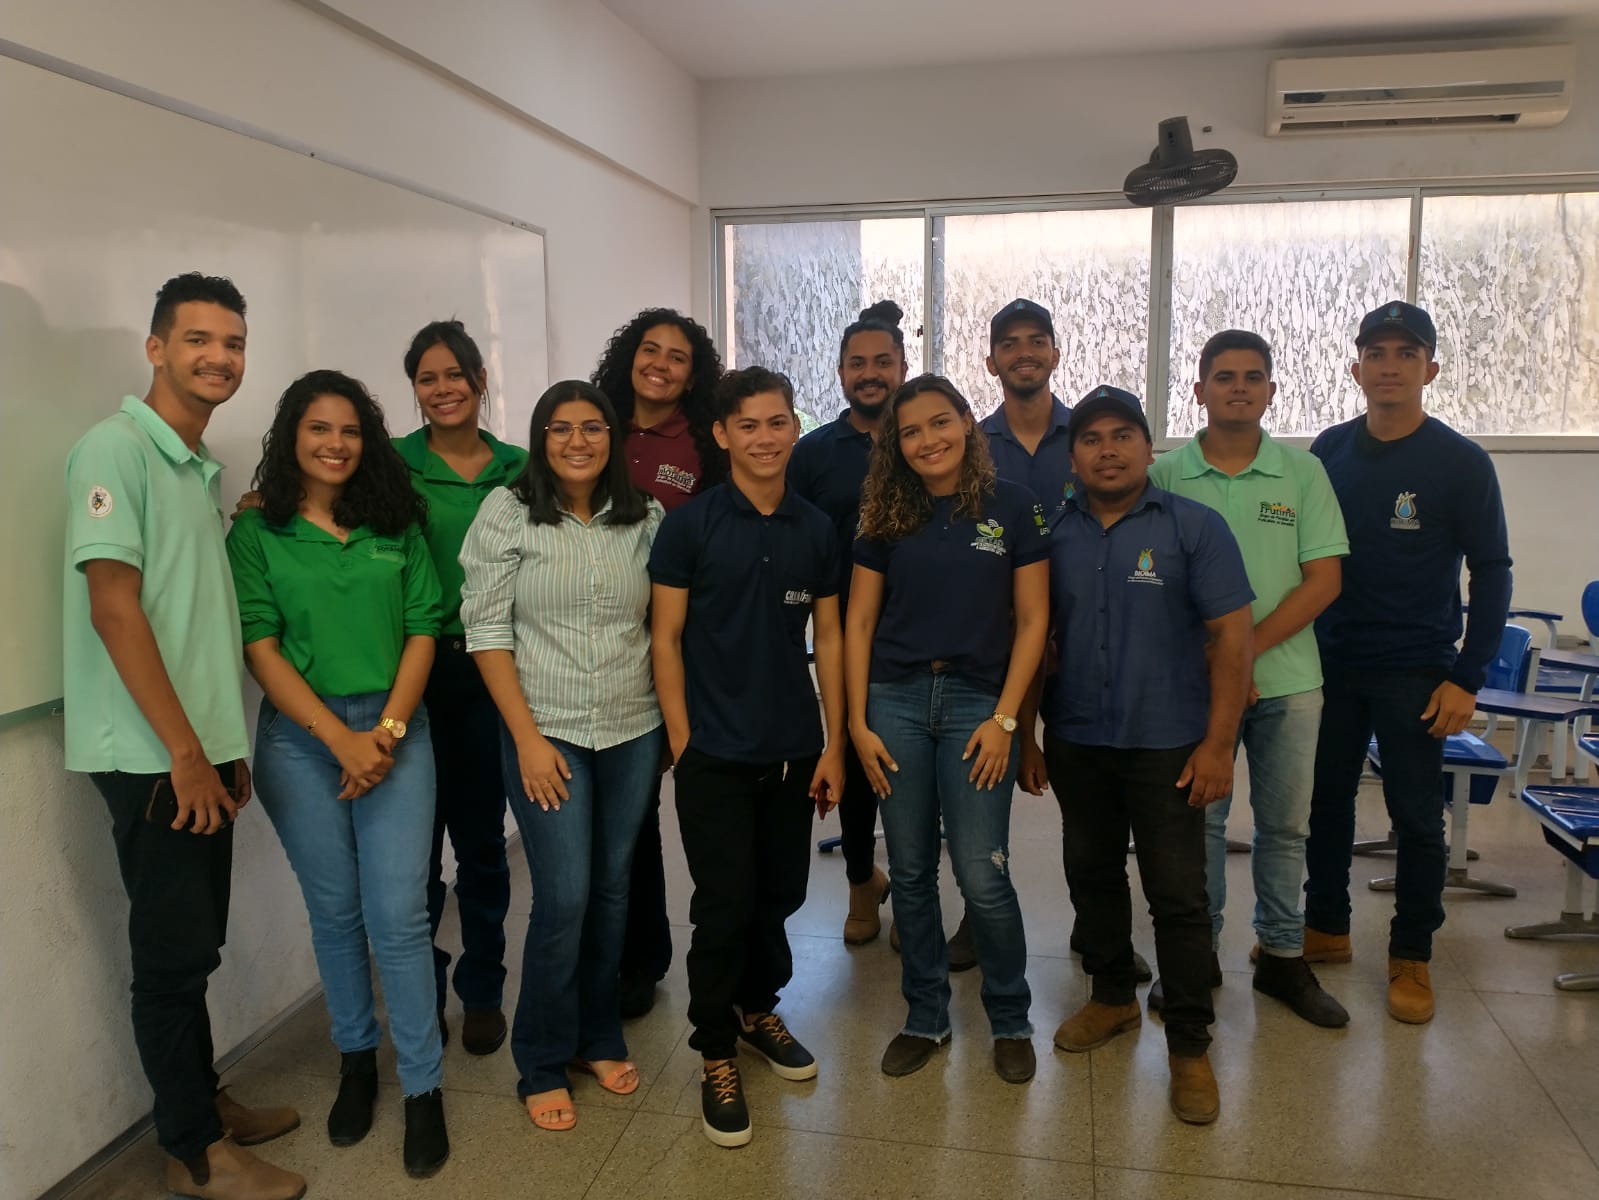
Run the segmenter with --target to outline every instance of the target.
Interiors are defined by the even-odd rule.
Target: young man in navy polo
[[[849,553],[859,522],[860,495],[873,445],[887,401],[907,377],[901,309],[893,301],[881,301],[862,311],[859,318],[845,329],[840,343],[838,377],[847,406],[835,419],[803,436],[795,447],[787,472],[788,482],[798,495],[820,508],[834,523],[841,552],[837,586],[841,619],[846,609],[852,565]],[[879,909],[889,890],[888,876],[875,863],[877,803],[855,750],[847,741],[844,750],[845,790],[850,802],[839,808],[840,837],[849,891],[849,908],[842,932],[846,945],[863,945],[875,939],[881,931]]]
[[[1349,879],[1358,784],[1370,739],[1375,734],[1383,761],[1383,793],[1397,844],[1395,914],[1390,925],[1388,1009],[1399,1022],[1425,1023],[1435,1011],[1429,971],[1433,933],[1442,925],[1447,856],[1443,827],[1442,766],[1444,739],[1469,723],[1489,663],[1498,650],[1512,592],[1511,561],[1499,484],[1488,453],[1423,410],[1423,390],[1438,374],[1436,329],[1424,309],[1394,301],[1365,315],[1359,327],[1353,376],[1366,396],[1366,413],[1323,432],[1309,448],[1323,462],[1342,509],[1350,542],[1340,595],[1315,622],[1325,681],[1307,850],[1305,959],[1344,963],[1351,959]],[[1463,560],[1470,573],[1470,612],[1463,644],[1459,577]]]
[[[1171,1108],[1186,1123],[1209,1123],[1220,1112],[1216,1081],[1209,1064],[1211,937],[1205,873],[1205,806],[1231,793],[1234,745],[1252,673],[1252,592],[1236,541],[1219,512],[1150,485],[1151,438],[1138,398],[1117,388],[1100,387],[1075,406],[1067,429],[1080,490],[1056,521],[1051,550],[1051,605],[1061,662],[1044,695],[1045,757],[1063,815],[1068,873],[1093,998],[1055,1032],[1056,1047],[1075,1052],[1090,1051],[1142,1022],[1135,992],[1129,887],[1125,864],[1129,832],[1133,833],[1143,890],[1153,916],[1157,961],[1164,984]]]
[[[989,374],[999,380],[1003,394],[1000,406],[980,423],[999,477],[1026,486],[1042,504],[1046,515],[1051,515],[1069,498],[1072,469],[1066,427],[1070,410],[1050,391],[1050,376],[1061,359],[1050,312],[1030,299],[1015,299],[993,316],[990,327],[990,350],[985,362]]]
[[[829,810],[842,796],[844,729],[841,625],[838,611],[839,541],[828,517],[785,486],[785,472],[799,427],[787,378],[755,366],[726,374],[714,393],[715,437],[730,457],[731,479],[699,495],[663,521],[651,555],[653,659],[656,685],[673,760],[678,820],[694,889],[691,902],[692,938],[688,955],[690,1046],[703,1055],[702,1112],[704,1133],[717,1146],[744,1146],[752,1136],[735,1057],[740,1038],[786,1079],[814,1079],[818,1065],[773,1010],[793,971],[784,922],[806,899],[812,813]],[[806,625],[812,620],[816,670],[826,724],[826,742],[806,659]]]

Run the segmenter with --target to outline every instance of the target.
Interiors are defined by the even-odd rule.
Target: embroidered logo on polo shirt
[[[785,605],[799,606],[812,604],[814,594],[808,589],[789,589],[785,591],[783,601]]]
[[[395,539],[379,539],[372,540],[369,555],[374,560],[399,563],[403,564],[406,560],[403,542]]]
[[[978,536],[972,544],[972,548],[1003,556],[1007,553],[1003,539],[1004,527],[994,520],[983,520],[976,525]]]
[[[1416,493],[1402,491],[1397,496],[1394,507],[1394,514],[1390,521],[1391,528],[1402,530],[1419,530],[1421,526],[1415,501]]]
[[[1147,583],[1159,586],[1164,586],[1164,581],[1155,570],[1152,548],[1144,548],[1139,554],[1134,572],[1126,578],[1128,583]]]
[[[90,488],[87,500],[87,508],[89,516],[93,518],[103,518],[109,516],[113,509],[114,504],[112,494],[104,485],[96,484]]]
[[[1296,510],[1289,505],[1278,502],[1260,501],[1258,521],[1261,523],[1293,527],[1297,522]]]
[[[692,493],[697,482],[697,475],[673,464],[662,463],[658,468],[655,479],[657,482],[686,493]]]

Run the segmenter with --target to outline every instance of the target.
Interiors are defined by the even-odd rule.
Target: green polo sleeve
[[[443,616],[441,583],[421,528],[413,523],[405,532],[406,563],[402,575],[403,601],[404,605],[403,626],[405,636],[438,636]]]
[[[148,466],[146,455],[131,432],[131,422],[111,421],[94,426],[75,446],[67,461],[66,480],[68,499],[67,546],[70,563],[81,571],[90,560],[102,559],[116,560],[143,571],[145,550],[143,524],[148,491]]]
[[[1306,453],[1308,464],[1301,461],[1300,469],[1304,472],[1303,492],[1298,516],[1299,558],[1300,563],[1328,557],[1348,556],[1349,544],[1342,510],[1325,469],[1320,460]]]
[[[242,640],[246,645],[268,638],[282,638],[285,626],[283,615],[273,593],[263,537],[269,536],[260,510],[249,509],[238,516],[225,541],[239,606]]]

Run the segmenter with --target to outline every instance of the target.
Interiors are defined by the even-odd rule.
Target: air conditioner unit
[[[1558,124],[1570,112],[1576,57],[1573,45],[1318,58],[1284,58],[1271,62],[1268,75],[1266,134],[1276,136],[1319,133],[1390,132],[1409,130],[1542,128]]]

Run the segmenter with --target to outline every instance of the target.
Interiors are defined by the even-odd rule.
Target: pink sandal
[[[623,1061],[603,1077],[596,1071],[594,1065],[586,1060],[575,1058],[569,1063],[572,1068],[594,1075],[600,1086],[606,1091],[619,1096],[630,1095],[637,1091],[640,1081],[636,1065],[630,1061]],[[630,1074],[632,1075],[631,1083],[625,1087],[617,1081]]]

